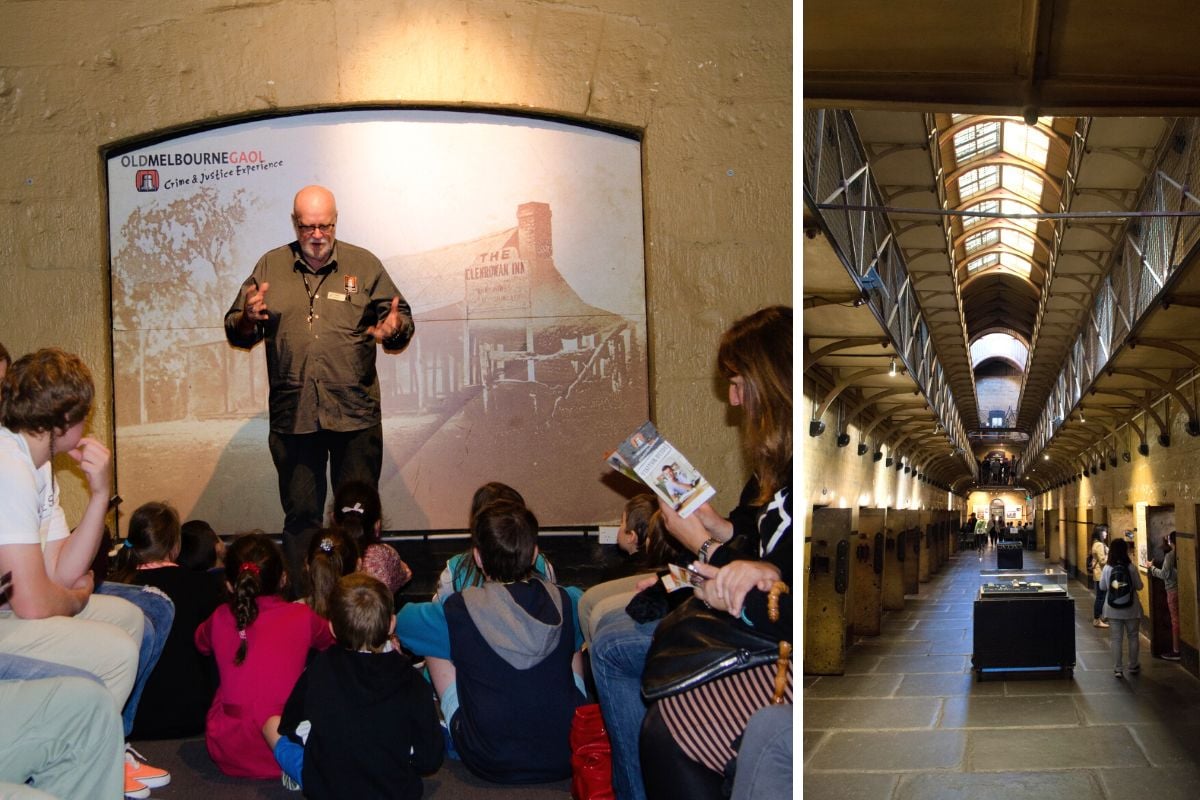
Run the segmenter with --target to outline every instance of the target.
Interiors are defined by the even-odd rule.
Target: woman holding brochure
[[[791,638],[791,603],[786,594],[779,605],[779,622],[768,622],[767,594],[777,581],[791,583],[792,385],[792,309],[774,305],[739,320],[723,335],[718,354],[718,369],[729,382],[729,403],[744,410],[740,436],[753,472],[737,507],[726,520],[706,502],[684,519],[665,503],[660,504],[669,532],[699,557],[699,570],[707,580],[696,589],[696,597],[750,625]],[[614,791],[619,799],[720,796],[721,771],[733,753],[731,743],[747,722],[729,715],[721,698],[726,686],[708,685],[716,690],[716,724],[699,729],[695,704],[704,702],[689,691],[656,703],[647,718],[641,700],[641,673],[656,623],[635,623],[621,610],[598,621],[592,645],[591,663],[613,750]],[[718,740],[716,746],[696,748],[696,735]],[[788,670],[786,696],[790,704],[792,679]],[[775,776],[790,785],[790,772]],[[642,752],[637,752],[640,729]]]

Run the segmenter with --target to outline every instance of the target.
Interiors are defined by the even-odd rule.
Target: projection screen
[[[168,500],[187,518],[205,518],[219,533],[283,528],[276,475],[268,450],[267,383],[263,345],[244,351],[226,343],[222,318],[261,253],[295,239],[289,216],[296,189],[315,182],[333,190],[339,207],[337,237],[375,252],[413,309],[417,335],[401,355],[378,353],[385,451],[380,487],[387,529],[407,532],[464,528],[471,493],[486,480],[502,480],[519,489],[544,525],[591,524],[619,519],[624,485],[613,479],[603,457],[648,417],[645,286],[639,141],[621,135],[542,119],[469,112],[417,110],[357,110],[279,117],[212,129],[110,154],[108,172],[117,483],[125,515],[146,500]]]

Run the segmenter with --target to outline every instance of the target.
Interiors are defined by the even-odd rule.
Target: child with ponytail
[[[348,481],[340,486],[334,495],[333,512],[334,524],[357,541],[361,554],[361,571],[381,581],[393,595],[410,581],[413,574],[411,569],[402,559],[397,550],[381,541],[382,514],[380,497],[375,487],[363,481]]]
[[[297,601],[307,605],[325,620],[330,618],[330,597],[341,577],[358,571],[362,561],[358,545],[353,537],[336,526],[319,530],[310,540],[306,560],[308,583],[312,590],[311,594]]]
[[[280,714],[289,694],[303,670],[310,650],[324,650],[334,642],[328,623],[305,604],[287,602],[281,595],[284,584],[284,566],[281,548],[265,534],[253,533],[241,536],[228,547],[225,560],[226,584],[231,600],[217,609],[195,632],[195,644],[202,653],[214,655],[219,674],[219,685],[206,719],[206,743],[209,754],[220,769],[230,776],[254,778],[278,778],[281,771],[261,732],[266,718]]]
[[[174,607],[173,621],[164,632],[165,643],[157,662],[144,687],[133,724],[133,739],[183,738],[200,734],[204,729],[206,711],[210,707],[215,687],[215,675],[209,659],[198,652],[194,643],[194,630],[221,604],[223,588],[220,579],[211,574],[182,568],[177,562],[181,544],[181,528],[178,512],[165,502],[148,502],[136,509],[129,519],[128,536],[118,550],[110,576],[113,581],[153,588],[169,597]]]

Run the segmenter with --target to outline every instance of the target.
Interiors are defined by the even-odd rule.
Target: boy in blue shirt
[[[506,500],[486,506],[475,519],[473,556],[486,578],[484,585],[469,587],[446,598],[445,603],[408,604],[398,617],[397,632],[405,646],[424,656],[454,745],[465,765],[477,776],[498,783],[521,784],[562,780],[571,776],[569,732],[575,708],[584,702],[574,599],[566,590],[535,574],[537,520],[525,506]]]

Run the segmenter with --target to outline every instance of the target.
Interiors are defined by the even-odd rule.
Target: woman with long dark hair
[[[1131,563],[1128,544],[1124,538],[1113,540],[1109,548],[1107,563],[1101,574],[1101,582],[1106,586],[1105,615],[1110,625],[1110,644],[1114,665],[1114,676],[1122,679],[1126,671],[1136,675],[1140,670],[1139,652],[1140,648],[1139,629],[1142,612],[1137,594],[1144,587],[1138,569]],[[1129,667],[1124,666],[1122,660],[1122,640],[1128,640]]]

